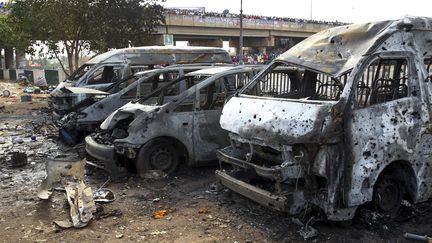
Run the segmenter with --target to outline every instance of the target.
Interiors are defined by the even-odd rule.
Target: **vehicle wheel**
[[[138,155],[136,162],[136,168],[138,174],[143,174],[150,170],[160,170],[168,174],[169,174],[175,171],[178,165],[179,161],[178,154],[173,144],[169,141],[165,139],[157,139],[146,144],[142,147]]]
[[[373,200],[373,204],[376,210],[381,213],[388,215],[391,217],[395,217],[400,207],[402,199],[401,184],[395,179],[390,176],[383,176],[378,179],[375,185],[374,189]]]

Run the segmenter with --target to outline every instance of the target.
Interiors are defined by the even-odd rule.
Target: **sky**
[[[337,21],[353,23],[372,21],[387,19],[394,19],[402,16],[409,15],[432,17],[432,0],[335,0],[243,0],[243,13],[246,14],[310,19],[312,9],[312,19],[316,20]],[[240,0],[167,0],[161,4],[167,7],[205,7],[206,11],[221,12],[227,8],[231,13],[240,13]]]

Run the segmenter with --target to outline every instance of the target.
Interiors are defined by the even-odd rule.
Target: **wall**
[[[39,78],[45,78],[49,86],[50,85],[56,85],[61,81],[65,80],[66,79],[66,75],[63,71],[59,70],[52,70],[30,69],[0,69],[0,79],[9,80],[17,80],[19,77],[19,73],[24,73],[29,80],[33,82]]]

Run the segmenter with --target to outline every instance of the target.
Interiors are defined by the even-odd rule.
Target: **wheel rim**
[[[150,162],[152,169],[161,170],[165,171],[169,170],[173,163],[173,155],[169,149],[168,148],[158,147],[152,153],[150,157]]]
[[[392,212],[396,210],[399,206],[400,202],[400,192],[399,187],[396,181],[387,178],[383,178],[379,183],[377,186],[376,191],[376,201],[375,205],[379,211],[384,212]]]

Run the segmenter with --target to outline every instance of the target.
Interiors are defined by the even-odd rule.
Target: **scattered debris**
[[[116,200],[115,194],[114,194],[112,190],[105,188],[101,188],[93,192],[93,197],[95,202],[98,203],[110,203]]]
[[[28,102],[32,101],[32,96],[30,95],[21,95],[21,102]]]
[[[409,233],[405,233],[404,236],[405,239],[414,241],[429,242],[429,243],[432,242],[432,237],[430,237],[426,235],[421,235]]]
[[[85,167],[85,160],[78,160],[59,158],[49,159],[46,163],[46,170],[47,176],[42,182],[39,188],[38,195],[39,199],[48,199],[52,193],[52,186],[60,182],[67,177],[73,177],[81,181],[84,179]]]
[[[11,93],[9,90],[3,90],[2,94],[3,92],[3,97],[7,98],[10,97]]]
[[[208,214],[210,211],[206,208],[200,208],[198,211],[199,214]]]
[[[156,236],[157,235],[162,235],[167,233],[167,231],[162,231],[156,230],[158,231],[151,232],[150,235]]]
[[[20,137],[14,137],[12,141],[14,144],[21,144],[25,141]]]
[[[157,210],[159,211],[155,211],[153,214],[153,218],[157,219],[161,219],[165,217],[169,213],[168,210]]]
[[[291,222],[297,225],[302,227],[301,228],[298,232],[304,239],[305,240],[315,237],[318,235],[318,230],[312,227],[313,224],[317,222],[317,218],[313,217],[311,217],[306,224],[304,224],[297,218],[292,218]]]
[[[215,195],[218,195],[223,188],[220,183],[214,183],[210,185],[208,190],[206,190],[206,194],[207,193]]]
[[[66,191],[66,195],[70,208],[70,213],[72,224],[67,224],[66,221],[55,221],[56,225],[57,225],[63,228],[69,228],[72,226],[75,228],[84,228],[93,217],[93,213],[96,213],[96,208],[95,203],[93,199],[93,195],[92,191],[90,187],[85,185],[83,181],[81,181],[77,184],[73,185],[69,185],[65,187]]]
[[[314,228],[311,226],[304,226],[298,231],[300,235],[305,239],[303,240],[307,240],[309,239],[317,236],[318,235],[318,231]]]

